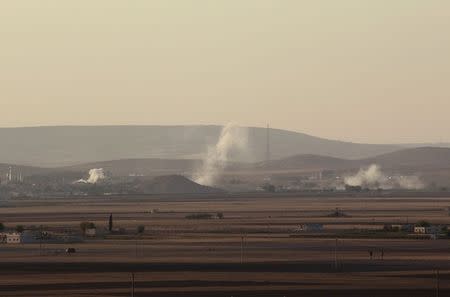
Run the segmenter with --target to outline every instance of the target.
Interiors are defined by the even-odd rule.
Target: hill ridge
[[[102,126],[52,126],[30,127],[0,128],[0,138],[2,142],[0,149],[0,162],[45,167],[58,167],[93,162],[122,159],[146,158],[185,159],[201,159],[207,152],[208,148],[216,143],[220,134],[221,126],[215,125],[175,125],[171,126],[159,125],[106,125]],[[354,159],[372,156],[401,149],[399,145],[379,144],[365,144],[326,139],[309,135],[304,133],[280,129],[270,128],[271,154],[274,159],[278,159],[300,153],[312,153],[341,158],[350,158]],[[254,127],[248,127],[249,149],[252,153],[247,156],[248,160],[241,159],[236,161],[258,162],[265,159],[266,153],[266,128]]]

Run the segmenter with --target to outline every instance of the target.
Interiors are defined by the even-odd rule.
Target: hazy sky
[[[264,126],[268,121],[272,127],[289,129],[323,137],[372,143],[389,142],[450,141],[450,1],[418,0],[328,0],[271,0],[177,0],[116,1],[110,0],[28,0],[0,0],[0,127],[13,126],[99,124],[222,124],[233,121],[242,125]]]

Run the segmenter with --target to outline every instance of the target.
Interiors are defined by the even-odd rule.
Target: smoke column
[[[356,175],[345,178],[345,184],[352,186],[360,186],[364,188],[373,189],[416,189],[414,190],[422,189],[424,186],[423,182],[416,176],[392,176],[388,177],[383,173],[378,165],[372,164],[366,169],[360,169]]]
[[[352,186],[358,186],[370,188],[378,188],[382,184],[386,183],[387,179],[382,173],[378,165],[372,164],[366,169],[360,169],[356,175],[345,178],[345,184]]]
[[[226,167],[228,162],[232,161],[238,154],[245,154],[248,149],[248,132],[247,128],[240,127],[234,124],[230,123],[223,127],[217,144],[209,149],[202,168],[195,181],[200,184],[205,185],[212,186],[216,184],[218,178]]]
[[[101,180],[105,179],[106,178],[103,168],[94,169],[96,168],[89,170],[89,177],[87,180],[83,179],[78,180],[77,183],[87,183],[94,184]]]

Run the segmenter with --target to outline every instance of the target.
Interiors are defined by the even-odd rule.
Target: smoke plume
[[[76,182],[79,183],[85,183],[94,184],[101,180],[105,179],[106,178],[103,168],[99,168],[95,169],[95,168],[89,170],[89,178],[87,179],[81,179]]]
[[[352,186],[359,186],[363,188],[372,189],[422,189],[424,186],[423,182],[416,176],[387,176],[383,173],[378,165],[372,163],[368,168],[364,169],[360,169],[356,175],[347,177],[345,179],[345,184]]]
[[[229,162],[233,161],[238,155],[245,154],[248,149],[248,129],[230,123],[223,127],[218,142],[214,147],[210,147],[209,149],[202,168],[195,181],[200,184],[205,185],[212,186],[216,184],[217,180]]]

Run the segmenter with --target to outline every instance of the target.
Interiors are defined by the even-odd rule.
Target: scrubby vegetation
[[[422,220],[416,223],[416,227],[430,227],[431,225],[428,221]]]
[[[144,233],[145,229],[145,226],[143,225],[139,225],[137,228],[137,233],[140,234]]]
[[[93,222],[89,222],[85,221],[80,223],[80,229],[81,229],[83,233],[88,229],[92,229],[95,228],[95,224]]]
[[[25,229],[23,225],[17,225],[15,229],[16,232],[19,233],[20,233],[24,232],[24,228]]]

